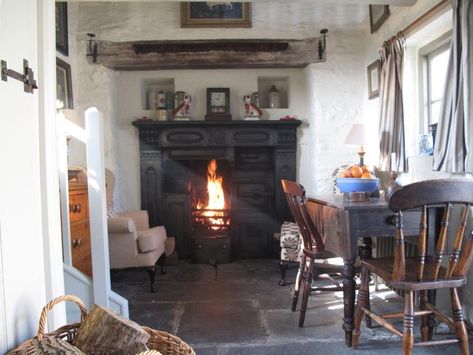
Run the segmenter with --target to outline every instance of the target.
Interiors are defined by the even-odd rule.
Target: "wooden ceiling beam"
[[[325,52],[319,57],[319,49],[321,45],[321,38],[309,38],[301,40],[270,40],[266,39],[238,40],[208,40],[124,42],[97,41],[97,63],[113,70],[122,70],[126,71],[141,70],[192,69],[245,68],[299,68],[304,67],[311,63],[325,61]]]

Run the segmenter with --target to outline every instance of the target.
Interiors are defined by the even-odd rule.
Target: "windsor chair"
[[[457,289],[466,283],[465,276],[473,259],[473,234],[470,230],[469,238],[463,243],[471,205],[473,204],[473,180],[445,179],[425,181],[411,184],[396,191],[389,198],[389,208],[396,213],[396,228],[394,257],[362,260],[362,274],[355,314],[355,325],[352,342],[353,349],[358,347],[361,321],[364,313],[368,315],[382,326],[402,338],[404,354],[412,354],[414,344],[420,346],[459,343],[463,355],[469,354],[468,336]],[[376,314],[367,307],[367,296],[370,272],[380,276],[389,287],[405,291],[404,312],[384,314]],[[420,209],[421,213],[418,244],[418,256],[414,258],[406,258],[404,249],[403,210]],[[428,227],[428,208],[442,208],[441,223],[436,240],[434,255],[427,255]],[[429,302],[429,291],[445,288],[450,289],[452,317],[447,316]],[[456,332],[457,339],[432,340],[433,328],[428,317],[436,317]],[[451,254],[446,254],[445,250],[452,210],[455,205],[459,205],[461,212],[460,222],[456,225]],[[415,344],[413,330],[415,316],[421,318],[421,341]],[[403,332],[399,330],[387,320],[403,317]],[[420,310],[414,311],[414,296],[418,292]]]
[[[285,180],[281,180],[282,185],[287,199],[290,210],[299,228],[300,234],[302,238],[302,257],[296,278],[291,310],[295,312],[302,283],[304,283],[301,304],[299,322],[299,326],[303,327],[306,313],[308,298],[311,291],[342,291],[343,287],[332,277],[333,273],[341,271],[341,266],[337,266],[330,262],[330,259],[334,260],[336,256],[325,249],[324,242],[313,221],[309,213],[306,203],[305,191],[301,184],[291,181]],[[327,261],[327,266],[319,277],[325,278],[332,282],[335,286],[319,287],[312,287],[312,282],[314,275],[314,263],[316,268],[322,268],[324,264],[316,263],[316,259],[318,261],[323,260]]]

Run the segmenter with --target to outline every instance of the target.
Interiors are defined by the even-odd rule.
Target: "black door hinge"
[[[24,83],[24,91],[28,93],[33,93],[33,90],[38,88],[36,84],[36,80],[34,78],[34,73],[32,69],[28,67],[28,62],[25,58],[23,61],[23,74],[7,68],[7,62],[1,59],[1,80],[6,82],[9,76],[14,79],[18,80]]]

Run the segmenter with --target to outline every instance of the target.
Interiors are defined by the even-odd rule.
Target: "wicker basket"
[[[41,341],[45,337],[57,337],[65,340],[71,343],[78,331],[81,323],[77,323],[63,326],[52,332],[44,334],[47,318],[47,314],[55,305],[64,301],[71,301],[77,304],[80,309],[81,315],[81,322],[85,319],[87,312],[84,304],[78,297],[70,295],[66,295],[57,298],[48,303],[42,310],[40,317],[38,331],[35,337],[24,342],[15,349],[6,354],[9,355],[25,355],[34,354],[35,350],[31,341],[36,338]],[[146,345],[151,350],[156,350],[165,355],[195,355],[194,350],[185,342],[178,337],[166,332],[157,330],[147,327],[142,327],[150,336]]]

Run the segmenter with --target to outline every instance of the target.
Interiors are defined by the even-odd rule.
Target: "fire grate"
[[[215,210],[209,209],[194,209],[192,212],[192,217],[193,225],[194,229],[208,235],[220,234],[229,230],[230,222],[230,210],[226,209]]]

